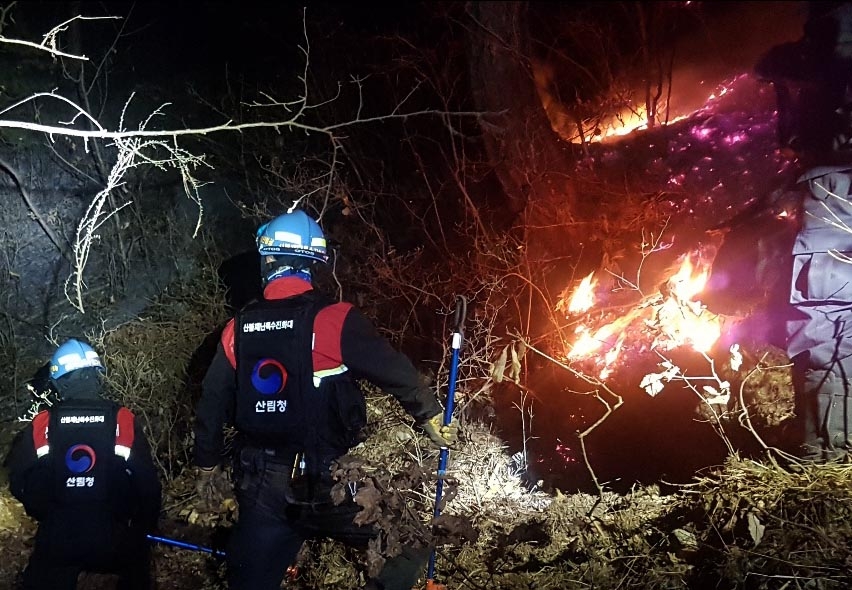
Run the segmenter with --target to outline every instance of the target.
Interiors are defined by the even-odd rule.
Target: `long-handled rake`
[[[463,326],[467,310],[467,299],[460,295],[457,299],[456,308],[454,316],[454,331],[451,344],[452,352],[447,397],[443,421],[443,426],[451,425],[454,410],[456,386],[460,351],[463,340]],[[449,447],[441,447],[437,473],[435,504],[433,517],[437,518],[441,512],[441,502],[449,455]],[[436,557],[436,549],[433,548],[430,555],[427,571],[427,590],[444,590],[445,586],[434,581],[434,577]]]

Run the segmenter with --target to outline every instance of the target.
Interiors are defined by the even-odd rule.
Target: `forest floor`
[[[852,465],[808,465],[730,458],[724,465],[708,470],[672,493],[661,494],[658,486],[637,487],[629,494],[546,493],[528,489],[502,443],[485,429],[469,425],[461,445],[453,451],[447,490],[446,520],[432,538],[438,539],[436,578],[450,588],[552,589],[607,588],[846,588],[852,581]],[[414,442],[418,435],[403,426],[375,436],[345,461],[346,477],[382,491],[363,503],[373,522],[383,530],[384,552],[392,551],[393,542],[430,539],[428,526],[434,482],[425,468],[435,460],[434,452]],[[196,512],[192,469],[167,485],[160,535],[217,551],[224,550],[227,531],[236,516],[236,505],[227,500],[217,514]],[[309,541],[292,576],[281,588],[318,588],[351,589],[362,587],[373,557],[330,540]],[[153,551],[158,589],[225,589],[223,561],[207,552],[158,544]],[[13,588],[30,552],[35,526],[2,484],[0,496],[0,588]],[[114,577],[83,573],[79,587],[88,590],[113,588]],[[414,510],[404,515],[397,500],[404,498]],[[412,460],[411,453],[423,452],[419,460]],[[794,581],[798,586],[783,586],[783,580]]]

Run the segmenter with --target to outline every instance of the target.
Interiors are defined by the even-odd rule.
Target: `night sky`
[[[48,29],[75,14],[90,16],[122,16],[122,21],[89,21],[82,24],[83,40],[87,55],[95,56],[112,42],[123,23],[122,37],[116,45],[119,62],[132,62],[136,75],[155,78],[173,75],[188,76],[187,81],[207,76],[224,75],[224,67],[228,65],[231,71],[261,77],[302,62],[296,45],[303,45],[303,14],[306,18],[311,43],[319,43],[318,50],[337,33],[368,35],[413,26],[416,4],[402,3],[390,6],[380,3],[314,2],[306,4],[287,2],[151,2],[23,2],[14,7],[15,23],[10,23],[4,34],[37,41]]]
[[[124,23],[123,35],[116,46],[118,63],[132,64],[135,75],[156,80],[178,75],[188,81],[224,75],[225,70],[258,79],[271,77],[300,63],[301,57],[295,46],[302,43],[302,15],[304,10],[313,51],[336,53],[356,63],[360,54],[369,56],[368,44],[375,35],[411,34],[429,40],[430,29],[441,25],[435,15],[460,9],[461,3],[312,2],[308,3],[274,2],[18,2],[11,14],[15,20],[3,31],[5,35],[36,40],[53,26],[75,14],[123,16],[124,21],[90,21],[82,24],[84,49],[93,57],[101,53]],[[719,72],[748,67],[767,46],[795,37],[800,33],[803,2],[705,2],[700,14],[686,20],[677,40],[678,62]],[[606,20],[627,31],[632,25],[631,19],[612,8],[616,3],[534,2],[530,4],[530,28],[543,45],[559,46],[565,24],[576,11],[586,10],[599,15],[604,10]]]

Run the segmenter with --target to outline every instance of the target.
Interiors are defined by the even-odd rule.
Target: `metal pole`
[[[464,296],[458,296],[454,320],[454,331],[451,345],[452,353],[448,387],[447,400],[444,415],[443,423],[446,427],[451,424],[453,416],[460,350],[463,342],[463,325],[466,313],[467,301]],[[433,517],[437,518],[441,512],[440,503],[442,499],[443,486],[449,457],[449,451],[448,447],[442,447],[440,451],[437,476],[435,503]],[[431,585],[434,578],[436,555],[436,549],[433,548],[429,559],[427,571],[427,584]]]
[[[145,535],[149,540],[160,543],[174,546],[179,548],[205,552],[220,557],[226,557],[226,553],[220,550],[216,550],[208,547],[193,544],[178,540],[160,536],[149,535]]]

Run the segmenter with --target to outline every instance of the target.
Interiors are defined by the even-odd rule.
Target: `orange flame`
[[[582,280],[573,294],[570,299],[567,308],[569,313],[579,313],[589,310],[594,304],[594,291],[598,283],[594,278],[594,270]]]
[[[603,380],[611,374],[628,342],[629,334],[648,335],[648,330],[627,331],[631,325],[640,325],[651,330],[653,334],[649,339],[648,347],[669,350],[682,346],[689,346],[700,353],[709,351],[721,335],[721,319],[706,310],[705,306],[694,298],[704,289],[710,274],[710,264],[701,260],[697,252],[682,257],[678,269],[666,282],[660,293],[645,297],[620,317],[602,326],[595,328],[588,325],[579,325],[575,331],[577,338],[565,355],[570,360],[594,359],[599,368],[598,375]],[[594,284],[591,273],[578,286],[566,304],[559,302],[570,314],[590,310],[594,304],[593,296]]]
[[[585,141],[590,142],[603,142],[611,138],[618,138],[640,130],[648,129],[648,118],[645,106],[635,105],[623,107],[619,112],[600,119]],[[680,105],[679,112],[669,111],[665,105],[658,105],[660,116],[665,119],[665,124],[670,125],[686,119],[699,110],[733,91],[733,87],[720,82],[716,90],[708,95],[703,101],[703,106],[695,103],[703,100],[699,97],[685,95],[672,98],[672,102]],[[583,139],[575,135],[572,124],[570,142],[575,143],[581,143]],[[551,105],[548,111],[549,115],[559,107]],[[700,80],[700,84],[704,84],[709,81]],[[551,97],[551,103],[555,100]]]
[[[702,265],[700,259],[693,263],[693,255],[687,255],[684,258],[679,269],[668,281],[669,287],[675,296],[682,301],[689,301],[703,290],[709,277],[710,270],[708,265]]]
[[[710,267],[693,254],[685,256],[678,271],[669,279],[668,284],[671,294],[657,311],[657,318],[659,322],[661,335],[655,343],[667,349],[683,345],[689,345],[699,352],[707,352],[721,335],[721,323],[718,317],[707,312],[705,306],[693,299],[704,289],[710,274]]]
[[[595,353],[612,341],[615,334],[620,334],[625,327],[629,324],[632,319],[629,315],[618,319],[597,329],[593,334],[584,326],[580,326],[576,331],[580,336],[577,342],[573,345],[571,351],[567,354],[568,358],[575,359],[588,357]]]

